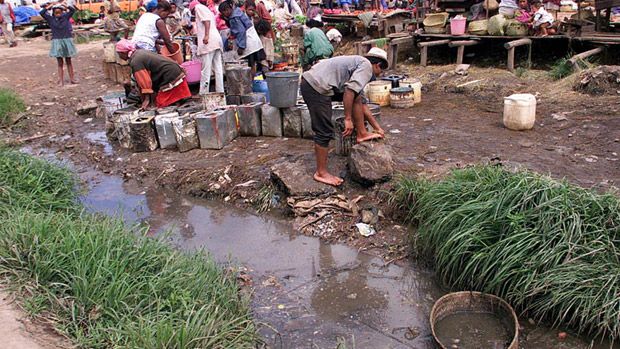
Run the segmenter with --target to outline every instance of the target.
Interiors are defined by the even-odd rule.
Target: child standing
[[[47,21],[52,33],[52,43],[49,55],[57,59],[59,80],[58,83],[63,87],[64,85],[63,58],[66,63],[71,83],[77,84],[74,74],[71,58],[78,53],[72,39],[72,27],[70,20],[76,8],[70,5],[67,12],[65,7],[56,3],[43,5],[40,15]],[[49,14],[47,8],[52,4],[52,15]]]
[[[534,11],[532,20],[533,24],[533,28],[536,32],[536,35],[545,36],[555,34],[555,28],[552,27],[554,20],[553,16],[545,10],[541,0],[534,0],[531,5],[532,11]]]

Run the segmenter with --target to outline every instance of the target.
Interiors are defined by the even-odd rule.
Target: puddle
[[[509,335],[509,331],[504,326],[499,318],[493,314],[489,313],[455,313],[444,318],[435,325],[435,332],[439,341],[447,347],[463,349],[492,348],[503,349],[507,348],[512,339]]]
[[[102,145],[103,147],[104,154],[109,156],[113,154],[113,150],[112,146],[109,142],[105,132],[104,131],[100,131],[98,132],[93,132],[87,133],[83,136],[92,143]]]
[[[114,176],[98,175],[89,178],[90,190],[83,198],[84,205],[92,211],[108,214],[121,213],[127,222],[147,222],[155,235],[167,230],[173,231],[167,237],[172,244],[184,250],[206,249],[221,263],[232,262],[247,267],[254,289],[252,305],[255,319],[272,327],[262,326],[261,333],[270,348],[335,348],[339,338],[346,340],[349,348],[435,348],[431,334],[428,319],[433,302],[444,294],[435,282],[431,272],[410,265],[406,267],[385,264],[383,260],[359,252],[346,246],[321,243],[317,238],[296,235],[288,225],[263,217],[257,216],[224,204],[182,196],[168,191],[133,187]],[[557,340],[557,330],[531,326],[523,319],[524,327],[520,348],[590,348],[590,342],[570,335],[563,343]],[[608,343],[593,348],[611,348]]]

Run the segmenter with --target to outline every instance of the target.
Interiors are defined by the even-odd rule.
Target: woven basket
[[[445,25],[449,16],[449,14],[445,12],[441,12],[443,13],[439,13],[427,14],[423,21],[424,28],[425,27],[445,26]]]
[[[446,27],[444,26],[425,26],[424,29],[425,33],[432,34],[441,34],[446,33]]]
[[[488,27],[488,20],[484,19],[486,20],[479,20],[473,21],[468,24],[468,33],[476,35],[485,35],[489,32],[487,31]]]

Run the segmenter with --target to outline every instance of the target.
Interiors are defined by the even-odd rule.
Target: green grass
[[[21,112],[26,111],[26,106],[24,102],[21,97],[11,90],[4,88],[0,88],[0,127],[4,127],[12,125],[14,115]]]
[[[557,60],[551,67],[548,73],[550,77],[554,80],[560,80],[565,78],[571,75],[576,72],[573,66],[569,61],[571,57],[570,55],[568,56]],[[581,69],[588,69],[592,68],[596,66],[596,64],[589,61],[589,59],[581,60],[581,59],[576,61],[578,67],[577,72]]]
[[[412,241],[422,257],[431,259],[442,281],[454,289],[482,291],[498,295],[533,318],[550,321],[555,325],[570,326],[582,333],[609,336],[620,340],[620,199],[613,193],[600,194],[529,172],[510,172],[500,167],[474,167],[454,171],[444,179],[436,182],[411,178],[400,178],[391,202],[405,215],[407,221],[418,223],[417,234],[412,236]]]
[[[75,200],[75,180],[71,172],[7,149],[0,149],[0,220],[0,272],[6,286],[19,293],[20,304],[29,314],[51,321],[59,332],[71,339],[80,348],[253,348],[257,341],[256,327],[251,317],[247,298],[239,295],[234,275],[223,270],[208,256],[202,252],[186,253],[176,251],[160,240],[145,237],[146,230],[126,227],[121,221],[83,213]]]
[[[76,190],[78,183],[73,174],[67,169],[16,151],[0,147],[0,211],[13,210],[22,209],[37,212],[62,211],[75,211],[79,209],[76,204],[77,196]]]

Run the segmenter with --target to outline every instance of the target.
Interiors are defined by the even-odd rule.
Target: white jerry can
[[[504,103],[503,122],[506,128],[513,130],[528,130],[533,128],[535,122],[536,110],[536,99],[534,95],[530,94],[515,94],[504,98]]]

